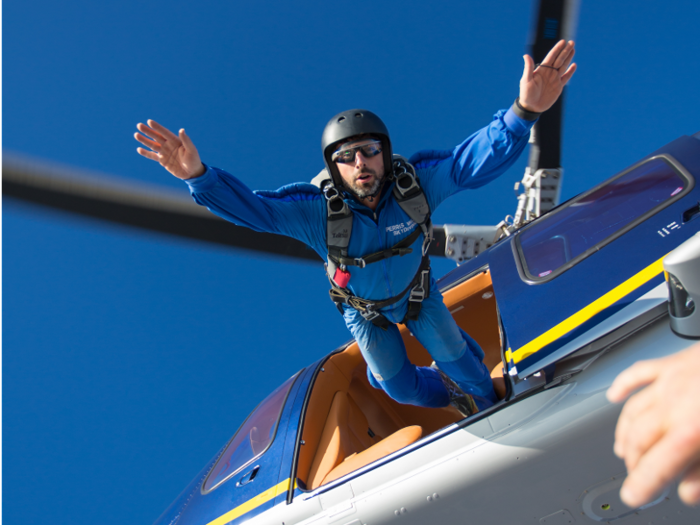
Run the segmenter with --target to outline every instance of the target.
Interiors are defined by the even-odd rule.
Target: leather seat
[[[401,429],[369,448],[346,459],[329,473],[324,479],[322,484],[328,483],[392,453],[409,445],[420,439],[422,432],[422,427],[415,425]]]
[[[403,428],[386,438],[375,434],[369,427],[367,419],[356,402],[343,391],[338,391],[334,396],[309,475],[308,488],[312,490],[406,446],[418,440],[422,434],[421,426],[414,426]]]

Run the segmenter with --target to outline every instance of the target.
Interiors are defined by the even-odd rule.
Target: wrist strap
[[[529,121],[533,121],[538,119],[541,113],[535,112],[530,111],[526,109],[520,104],[519,97],[517,97],[512,107],[513,112],[519,117],[525,120]]]

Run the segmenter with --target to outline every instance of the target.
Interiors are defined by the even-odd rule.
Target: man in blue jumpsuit
[[[475,341],[458,327],[444,304],[434,279],[430,279],[430,293],[422,302],[417,319],[407,317],[409,293],[379,310],[388,323],[379,327],[346,303],[342,306],[345,322],[355,338],[368,365],[368,376],[371,383],[399,402],[429,407],[445,407],[451,403],[466,415],[488,406],[496,400],[488,370],[482,363],[483,353]],[[195,201],[223,218],[255,230],[287,235],[306,243],[324,259],[328,256],[327,231],[327,198],[317,186],[301,183],[285,186],[276,191],[251,191],[241,181],[224,171],[203,164],[194,145],[182,128],[177,135],[150,119],[147,125],[138,123],[135,138],[148,149],[138,147],[140,155],[158,162],[176,177],[185,180]],[[502,174],[514,163],[527,144],[530,130],[539,114],[553,105],[577,67],[572,62],[575,43],[562,41],[555,45],[541,64],[535,66],[530,56],[526,55],[519,96],[510,110],[498,112],[490,124],[450,151],[422,151],[410,158],[430,209],[434,211],[444,199],[464,189],[480,187]],[[347,248],[348,257],[362,257],[382,251],[409,237],[420,226],[409,217],[398,203],[392,189],[394,185],[391,146],[386,129],[376,115],[363,110],[353,110],[355,115],[342,113],[331,119],[324,133],[324,158],[335,187],[352,212],[352,231]],[[380,303],[399,296],[413,284],[421,268],[423,237],[421,233],[410,246],[411,252],[400,257],[390,257],[364,267],[342,267],[342,274],[329,275],[353,296]],[[436,368],[417,367],[409,362],[396,323],[404,323],[435,360]],[[335,138],[343,138],[325,145],[326,133],[339,123],[345,124],[346,114],[372,120],[381,132]]]

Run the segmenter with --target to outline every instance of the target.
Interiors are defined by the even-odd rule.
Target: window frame
[[[517,232],[511,244],[519,275],[524,282],[532,285],[546,283],[556,278],[605,246],[623,235],[667,207],[679,200],[692,191],[695,185],[695,179],[682,165],[677,159],[667,153],[663,153],[652,156],[636,163],[613,177],[576,196],[548,213],[540,219],[532,222]],[[520,241],[522,233],[544,220],[553,220],[557,214],[602,188],[642,166],[657,159],[664,161],[675,171],[677,175],[687,183],[683,190],[653,208],[575,257],[547,275],[542,277],[532,275],[529,271],[522,246]]]
[[[274,433],[267,446],[259,453],[255,455],[232,472],[222,480],[211,487],[207,489],[205,488],[208,480],[232,443],[251,417],[269,397],[274,391],[269,394],[259,403],[254,408],[240,425],[234,434],[223,448],[221,453],[216,459],[201,485],[200,491],[202,495],[208,494],[225,484],[242,471],[263,456],[275,442],[279,428],[282,414],[295,384],[305,369],[302,369],[285,382],[289,381],[290,385],[282,403],[275,424]]]

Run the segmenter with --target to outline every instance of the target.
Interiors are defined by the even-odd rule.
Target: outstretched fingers
[[[567,45],[566,40],[561,40],[556,43],[541,62],[541,64],[551,68],[557,68],[556,62],[562,51]]]
[[[565,70],[569,67],[575,55],[575,49],[573,41],[570,41],[562,52],[557,58],[555,62],[555,66],[560,70],[564,69]]]
[[[700,503],[700,457],[695,462],[686,472],[678,488],[678,493],[682,501],[688,505],[695,505]]]
[[[568,41],[555,59],[554,62],[554,66],[558,69],[566,69],[571,62],[575,53],[574,42],[572,41]]]
[[[186,133],[184,128],[183,128],[179,130],[179,137],[183,144],[187,150],[191,150],[196,149],[192,141],[188,135]]]
[[[137,149],[137,153],[148,159],[158,162],[160,161],[160,157],[158,153],[144,149],[145,148],[138,147]]]
[[[534,61],[531,56],[527,54],[523,56],[524,62],[524,68],[522,77],[521,82],[529,82],[532,80],[533,74],[535,68],[534,65]]]
[[[137,128],[141,133],[134,133],[134,138],[139,142],[154,152],[154,154],[144,154],[149,152],[143,148],[138,148],[137,151],[142,155],[150,159],[159,161],[165,166],[172,158],[174,154],[182,144],[182,139],[166,128],[153,120],[149,119],[146,125],[142,123],[137,123]]]
[[[622,487],[620,495],[623,501],[632,508],[636,508],[650,501],[666,486],[684,470],[693,458],[697,461],[694,443],[686,428],[682,428],[668,434],[648,451],[639,461],[635,468],[631,470]]]
[[[563,86],[566,85],[575,72],[577,68],[577,67],[576,63],[572,63],[568,68],[564,74],[562,75],[561,80]]]
[[[139,122],[136,127],[143,134],[155,140],[166,140],[163,136],[155,130],[147,125]]]
[[[149,119],[147,122],[149,126],[167,140],[177,141],[178,136],[173,133],[168,129],[161,125],[157,122],[153,120]]]
[[[182,128],[177,135],[153,120],[149,119],[146,124],[138,123],[137,128],[139,132],[134,134],[135,139],[143,146],[136,149],[139,155],[157,162],[175,177],[184,180],[203,175],[206,169],[202,163],[197,150],[192,141]]]
[[[576,64],[571,62],[575,55],[575,49],[573,41],[570,41],[564,51],[557,57],[556,64],[560,72],[564,71],[561,77],[562,85],[565,85],[573,75],[576,70]],[[559,62],[561,58],[561,64]]]
[[[654,381],[659,375],[659,368],[657,360],[639,361],[618,375],[609,389],[606,394],[609,401],[613,403],[619,403],[626,399],[633,391]]]
[[[162,146],[160,143],[150,139],[144,135],[140,133],[134,133],[134,137],[137,141],[154,151],[159,151]]]
[[[566,66],[573,57],[574,51],[574,42],[572,41],[567,42],[564,40],[559,40],[547,54],[540,64],[549,68],[558,69]]]
[[[639,462],[665,435],[668,431],[668,423],[660,407],[653,402],[646,405],[644,410],[637,413],[634,420],[628,422],[625,430],[619,434],[616,432],[614,450],[616,454],[624,460],[626,467],[629,471],[633,470]]]
[[[648,388],[632,396],[624,406],[615,429],[614,451],[617,456],[624,460],[628,468],[632,468],[640,456],[640,449],[644,448],[643,443],[652,443],[658,439],[660,430],[658,423],[658,414],[654,414],[654,397]],[[649,434],[656,434],[652,439]],[[650,444],[646,444],[647,449]]]

